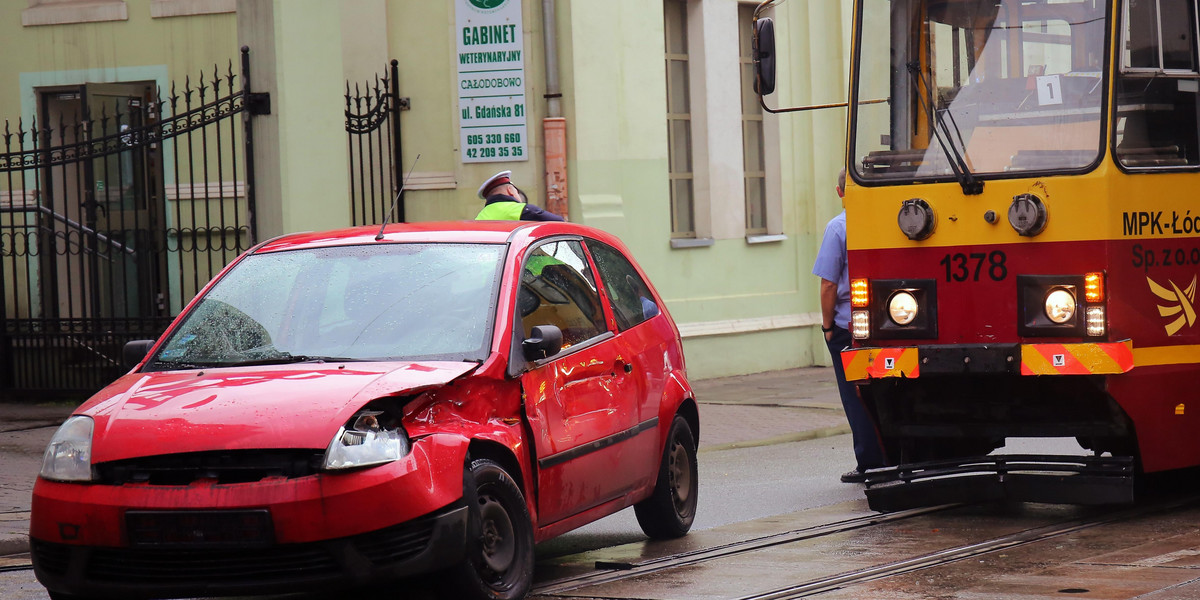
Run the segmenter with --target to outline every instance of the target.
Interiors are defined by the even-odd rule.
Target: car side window
[[[555,325],[563,332],[563,349],[585,341],[606,331],[601,303],[594,277],[589,267],[580,241],[552,241],[536,247],[528,254],[522,274],[518,302],[525,337],[530,338],[532,327],[542,325]]]
[[[610,300],[619,329],[623,331],[659,314],[659,309],[648,286],[631,263],[618,251],[610,246],[590,239],[588,244],[607,295]]]

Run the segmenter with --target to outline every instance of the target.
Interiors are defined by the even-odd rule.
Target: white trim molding
[[[0,191],[0,207],[15,208],[24,208],[35,209],[38,205],[39,191],[34,189],[28,190],[17,189],[13,190]]]
[[[682,338],[691,338],[749,333],[814,326],[821,325],[821,315],[817,312],[715,321],[676,324]]]
[[[150,7],[151,18],[162,18],[209,14],[236,13],[237,0],[153,0]]]
[[[788,237],[784,234],[763,234],[759,235],[750,235],[746,236],[746,243],[751,244],[773,243],[786,241]]]
[[[31,0],[29,8],[22,11],[21,18],[24,27],[111,21],[128,21],[128,9],[124,0],[83,0],[48,2],[44,0]]]
[[[457,183],[454,172],[413,172],[405,186],[405,190],[450,190],[457,189]]]
[[[223,181],[221,182],[203,182],[172,184],[164,186],[165,196],[168,201],[204,200],[216,200],[221,199],[234,200],[245,196],[245,181]]]

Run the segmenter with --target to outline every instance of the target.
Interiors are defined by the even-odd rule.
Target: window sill
[[[775,243],[785,241],[788,237],[784,234],[759,234],[757,235],[746,235],[746,241],[748,244],[752,244]]]
[[[95,0],[88,2],[78,2],[59,4],[34,6],[23,10],[21,15],[22,25],[26,27],[37,26],[128,20],[128,10],[124,0]]]
[[[153,0],[150,9],[152,18],[163,18],[209,14],[232,13],[236,12],[237,0]]]
[[[714,239],[710,238],[674,238],[670,240],[671,249],[678,249],[704,247],[708,247],[714,245]]]

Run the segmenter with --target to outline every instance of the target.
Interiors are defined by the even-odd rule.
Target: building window
[[[746,231],[748,235],[767,233],[767,205],[766,172],[764,153],[764,128],[763,113],[754,89],[755,78],[752,51],[752,28],[755,5],[743,4],[738,6],[739,61],[741,88],[741,122],[742,128]]]
[[[665,41],[668,152],[671,210],[672,238],[695,238],[695,231],[691,112],[689,89],[689,65],[687,23],[687,0],[664,0],[664,19]]]
[[[34,26],[111,21],[123,21],[128,19],[128,11],[124,0],[28,0],[28,8],[22,11],[22,26]]]

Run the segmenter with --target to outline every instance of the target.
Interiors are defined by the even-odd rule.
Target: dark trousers
[[[830,338],[826,343],[831,356],[836,375],[841,400],[850,426],[858,470],[880,467],[885,465],[884,454],[875,424],[853,385],[846,380],[844,369],[841,359],[841,350],[851,345],[851,336],[849,331],[835,325]]]

